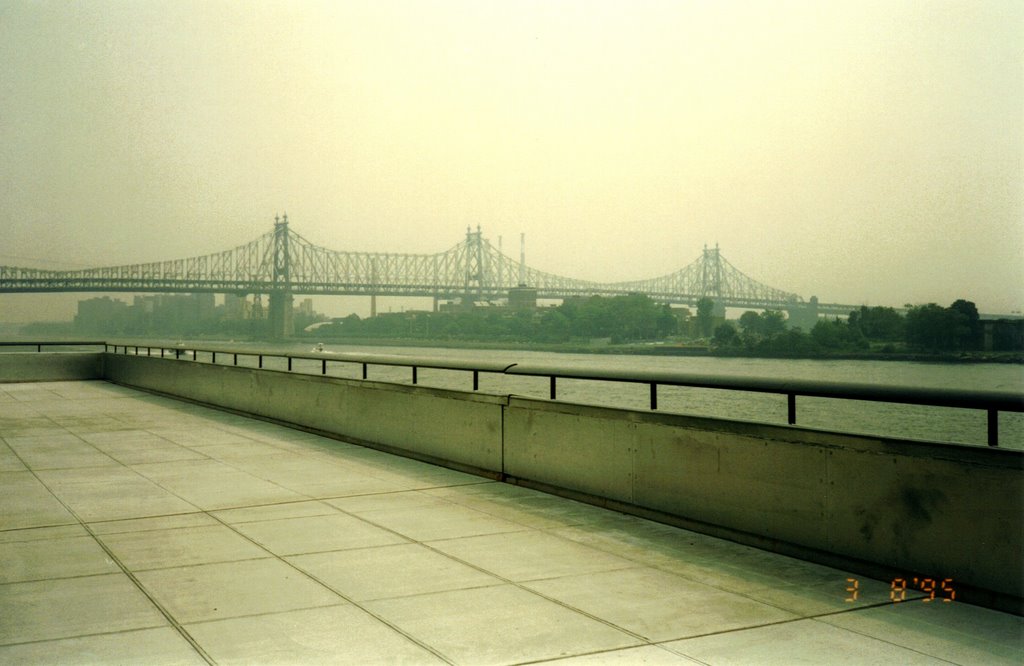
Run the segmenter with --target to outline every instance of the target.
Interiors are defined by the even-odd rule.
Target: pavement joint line
[[[427,650],[449,664],[454,663],[431,646],[424,643],[384,618],[379,616],[355,601],[309,573],[303,570],[271,551],[264,545],[256,541],[219,517],[213,514],[214,511],[224,511],[229,509],[218,508],[200,511],[215,521],[269,554],[268,558],[257,559],[275,559],[301,575],[315,582],[350,604],[373,617],[415,644]],[[323,502],[316,498],[300,493],[305,499],[284,501],[285,504],[313,501]],[[230,507],[235,509],[251,508],[252,504],[246,506]],[[169,493],[183,499],[171,490],[163,488]],[[271,503],[257,506],[275,506],[280,503]],[[293,492],[297,492],[282,486],[277,486]],[[346,513],[336,508],[332,507],[341,513]],[[188,566],[203,566],[201,564]],[[299,554],[286,556],[293,557]],[[238,469],[231,465],[227,466]],[[264,613],[270,615],[275,613]]]
[[[548,664],[553,663],[557,665],[558,661],[569,658],[574,658],[601,655],[610,655],[627,650],[648,647],[655,647],[669,654],[693,661],[696,664],[703,664],[706,666],[712,665],[687,655],[683,655],[670,649],[658,644],[652,643],[648,645],[634,646],[619,648],[615,648],[603,649],[580,653],[572,655],[560,656],[553,659],[549,658],[545,658],[513,663],[508,666],[532,666],[538,664]]]
[[[967,666],[960,663],[932,654],[923,651],[907,645],[901,645],[878,636],[873,636],[857,629],[845,627],[839,627],[842,629],[865,637],[871,639],[886,643],[895,647],[905,649],[942,662],[952,664],[959,666]],[[829,625],[816,617],[808,618],[812,621],[834,627],[836,625]],[[874,607],[889,605],[883,603],[874,605]],[[854,609],[858,611],[863,609]]]
[[[248,541],[267,552],[275,559],[301,575],[323,587],[346,602],[372,617],[415,644],[433,654],[450,665],[455,663],[433,647],[421,641],[396,625],[371,611],[356,601],[305,570],[286,560],[285,557],[294,557],[299,555],[280,556],[273,553],[268,548],[214,515],[210,515],[210,517]],[[269,612],[262,615],[271,615],[276,613]],[[276,611],[278,613],[291,611]]]
[[[577,613],[635,638],[647,644],[651,643],[644,637],[609,621],[528,588],[518,582],[439,550],[428,543],[414,539],[397,531],[354,514],[349,514],[379,528],[391,532],[427,549],[436,554],[452,560],[495,578],[524,592],[539,597],[556,604],[572,612]],[[531,531],[541,532],[535,528],[528,527],[521,532]],[[469,537],[455,537],[458,538],[472,538],[472,536],[491,536],[491,534],[473,535]],[[426,594],[437,594],[441,592],[425,593]],[[493,534],[505,534],[505,532],[499,532]]]
[[[165,619],[190,645],[199,655],[202,659],[212,666],[217,664],[212,658],[173,616],[170,612],[159,603],[141,583],[134,574],[93,531],[87,523],[39,477],[33,469],[29,468],[36,480],[71,514],[93,539],[94,541],[120,569],[121,571],[149,601]],[[15,450],[14,453],[24,465],[25,462]]]
[[[55,638],[44,638],[0,644],[0,648],[38,644],[44,644],[58,641],[73,640],[83,638],[105,636],[115,636],[153,630],[171,628],[163,624],[147,627],[140,627],[115,631],[102,631]]]

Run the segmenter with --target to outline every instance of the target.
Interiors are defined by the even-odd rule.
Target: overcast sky
[[[293,229],[315,243],[337,250],[435,253],[459,243],[469,224],[516,256],[520,231],[527,234],[527,264],[544,271],[603,281],[642,279],[672,272],[697,259],[704,244],[720,243],[723,255],[742,272],[775,287],[830,302],[893,305],[973,299],[983,312],[1008,312],[1024,308],[1024,2],[1006,1],[727,1],[548,0],[219,2],[211,0],[59,2],[0,1],[0,263],[48,268],[136,263],[211,253],[245,243],[270,229],[275,213],[287,211]],[[39,296],[0,296],[0,319],[23,319]],[[77,296],[43,299],[44,310],[70,315]]]

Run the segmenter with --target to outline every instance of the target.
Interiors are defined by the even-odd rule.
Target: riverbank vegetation
[[[572,351],[679,354],[703,353],[727,356],[757,356],[853,358],[885,358],[976,357],[994,361],[1000,356],[1018,360],[1024,347],[1024,320],[981,321],[974,303],[960,299],[947,307],[931,304],[909,307],[905,315],[890,307],[863,307],[844,318],[821,319],[808,331],[787,325],[787,315],[780,311],[746,311],[736,321],[714,317],[711,299],[702,299],[695,314],[688,309],[660,305],[643,295],[623,296],[568,299],[558,306],[538,309],[479,308],[436,313],[432,312],[391,313],[363,320],[356,315],[319,327],[312,335],[319,339],[349,341],[435,342],[449,344],[526,347]]]
[[[362,318],[356,315],[330,320],[306,307],[296,309],[296,338],[313,342],[522,349],[601,353],[695,354],[805,358],[865,358],[1024,361],[1024,319],[982,321],[973,302],[960,299],[945,307],[933,303],[911,306],[902,313],[893,308],[863,306],[843,318],[821,318],[807,330],[793,325],[782,311],[747,311],[731,319],[715,314],[715,304],[707,297],[698,302],[694,310],[660,304],[641,294],[612,297],[597,296],[568,299],[554,307],[453,306],[439,312],[409,311]],[[193,339],[265,339],[266,319],[231,319],[211,305],[207,317],[179,318],[164,326],[164,319],[129,317],[133,310],[126,306],[122,317],[76,318],[75,324],[26,326],[19,334],[38,337],[113,336],[183,337]]]

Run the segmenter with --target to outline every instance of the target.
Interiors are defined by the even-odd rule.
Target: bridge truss
[[[375,253],[338,251],[316,246],[288,227],[287,217],[276,220],[273,230],[246,244],[222,252],[176,260],[62,271],[0,265],[0,293],[35,292],[207,292],[249,294],[365,295],[422,296],[449,299],[493,300],[507,296],[510,289],[523,286],[536,290],[538,299],[596,295],[610,296],[641,292],[660,302],[694,305],[705,296],[726,307],[781,308],[804,302],[800,296],[768,286],[744,275],[724,258],[717,248],[706,248],[696,260],[674,273],[645,280],[607,283],[579,280],[533,269],[501,253],[477,230],[467,230],[465,239],[447,251],[434,254]]]

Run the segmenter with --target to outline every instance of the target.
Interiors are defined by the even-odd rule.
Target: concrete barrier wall
[[[436,389],[261,370],[231,366],[184,362],[167,359],[109,354],[106,358],[105,375],[112,381],[318,430],[358,442],[379,446],[494,477],[501,473],[501,421],[505,398],[483,394],[467,394]]]
[[[0,382],[74,381],[79,380],[99,379],[103,378],[102,368],[103,354],[99,352],[0,352]]]
[[[640,412],[365,381],[348,380],[163,359],[106,354],[104,375],[114,381],[315,429],[417,457],[673,522],[747,543],[861,571],[873,567],[883,575],[953,579],[957,588],[971,587],[975,599],[1020,612],[1024,591],[1021,558],[1024,547],[1024,453],[1008,450],[942,445],[829,433],[793,428],[648,412]]]
[[[1024,456],[1022,452],[953,446],[835,434],[793,428],[664,414],[625,411],[512,398],[505,416],[505,472],[508,476],[662,513],[727,536],[788,552],[816,552],[878,565],[879,569],[911,579],[922,575],[1021,599],[1024,595],[1021,560],[1024,549]]]

